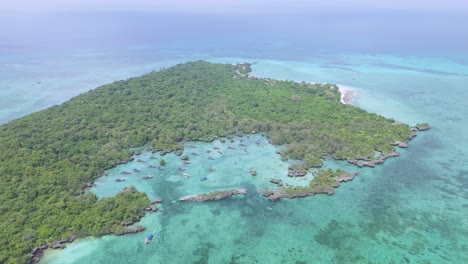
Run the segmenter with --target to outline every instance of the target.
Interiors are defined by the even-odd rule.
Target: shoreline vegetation
[[[340,160],[363,162],[363,166],[369,166],[378,152],[379,161],[395,154],[396,147],[403,146],[415,135],[415,130],[428,130],[429,124],[419,124],[414,128],[341,102],[343,94],[335,84],[317,84],[261,78],[251,75],[250,63],[220,64],[197,61],[182,64],[138,77],[107,84],[73,98],[66,102],[12,121],[0,126],[0,172],[2,183],[0,187],[0,242],[3,246],[0,255],[0,263],[23,263],[34,260],[31,250],[72,235],[81,237],[123,233],[127,228],[125,223],[133,223],[139,220],[151,206],[148,197],[131,186],[114,197],[98,199],[93,193],[83,191],[106,170],[132,160],[130,148],[147,145],[149,150],[162,154],[173,152],[179,155],[183,153],[184,143],[190,141],[210,141],[253,133],[264,133],[271,144],[285,146],[279,153],[283,160],[298,160],[302,162],[290,169],[293,176],[298,177],[313,168],[321,168],[324,159],[330,158]],[[341,182],[351,180],[350,176],[341,171],[320,170],[304,191],[301,187],[280,187],[275,197],[293,198],[323,192],[330,194]]]
[[[277,200],[281,198],[287,198],[291,199],[301,197],[312,196],[316,194],[326,194],[331,195],[335,193],[334,188],[337,188],[341,182],[347,182],[352,180],[360,173],[356,172],[353,174],[339,169],[334,172],[331,168],[326,170],[319,170],[317,174],[315,175],[313,180],[310,181],[309,186],[290,186],[292,185],[284,186],[281,180],[272,178],[270,181],[278,186],[278,188],[274,190],[271,190],[267,188],[261,191],[258,191],[260,194],[267,198],[271,201]]]

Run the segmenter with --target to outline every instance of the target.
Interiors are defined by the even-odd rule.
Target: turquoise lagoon
[[[353,102],[356,106],[406,123],[429,122],[432,126],[431,130],[417,135],[400,157],[387,160],[382,167],[360,169],[360,175],[354,181],[341,185],[333,196],[321,195],[299,199],[270,202],[259,195],[254,190],[274,186],[267,181],[271,177],[286,177],[287,163],[281,161],[273,146],[268,144],[266,138],[256,135],[246,138],[235,138],[234,142],[187,143],[185,150],[191,159],[191,164],[183,166],[178,156],[171,154],[161,157],[168,162],[164,171],[146,168],[149,162],[158,165],[158,159],[150,160],[150,154],[145,152],[140,156],[145,162],[133,162],[111,169],[108,176],[100,178],[91,190],[99,196],[110,196],[130,184],[147,193],[151,199],[158,197],[165,199],[160,212],[148,214],[140,223],[148,227],[146,232],[118,237],[111,235],[100,238],[81,239],[71,244],[64,250],[48,251],[40,263],[337,263],[464,263],[468,261],[468,205],[467,186],[468,130],[466,102],[468,95],[466,87],[468,66],[455,60],[430,57],[404,57],[385,55],[326,55],[305,61],[283,61],[254,58],[205,58],[217,62],[233,62],[242,61],[257,62],[253,67],[254,75],[283,79],[339,83],[358,88]],[[245,196],[234,196],[220,201],[200,203],[182,203],[177,200],[184,195],[230,188],[247,188],[250,192]],[[355,171],[356,167],[338,162],[328,161],[325,166]],[[144,235],[155,230],[156,240],[146,246],[143,242]],[[142,171],[128,175],[120,175],[121,170],[131,170],[136,167]],[[207,154],[206,150],[219,146],[222,153]],[[255,178],[247,172],[251,166],[259,172]],[[116,183],[115,178],[126,177],[128,181]],[[154,175],[153,179],[142,180],[143,175]],[[185,172],[176,171],[178,166],[187,168]],[[208,176],[208,181],[199,181],[202,176]],[[190,175],[189,180],[182,177],[184,172]],[[208,166],[213,166],[214,172],[208,172]],[[239,146],[242,139],[246,147]],[[211,155],[215,160],[207,159]]]

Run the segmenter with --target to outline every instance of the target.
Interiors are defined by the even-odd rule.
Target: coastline
[[[349,86],[340,84],[337,84],[339,90],[341,94],[340,102],[344,104],[352,105],[352,101],[354,96],[356,95],[357,91],[354,87]]]
[[[339,84],[335,84],[340,92],[340,101],[342,104],[353,105],[352,102],[353,97],[357,94],[357,90],[355,87]],[[245,74],[242,74],[238,69],[237,71],[237,77],[245,77],[249,79],[257,78],[264,79],[268,79],[270,78],[263,77],[259,77],[252,73],[252,70],[251,70]],[[325,84],[321,82],[306,82],[309,84],[313,85],[318,83],[319,84]],[[244,65],[247,63],[243,62],[239,62],[241,63],[234,63],[231,65]],[[304,82],[302,81],[297,81],[297,80],[294,82],[299,83]],[[242,70],[246,70],[245,65]],[[251,64],[250,65],[256,64],[255,63],[255,62]]]

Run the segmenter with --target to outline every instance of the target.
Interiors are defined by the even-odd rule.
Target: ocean
[[[339,83],[356,89],[353,105],[411,125],[426,121],[433,127],[412,140],[409,148],[400,150],[401,156],[389,160],[374,169],[364,168],[355,180],[341,185],[333,196],[321,195],[299,199],[270,202],[257,194],[254,190],[272,186],[267,180],[273,175],[284,178],[288,163],[281,161],[264,137],[236,138],[233,142],[187,143],[186,151],[190,154],[194,145],[199,153],[185,169],[192,176],[186,180],[176,168],[180,162],[172,153],[164,157],[168,164],[163,172],[141,167],[141,175],[153,175],[153,179],[129,178],[128,182],[114,183],[119,171],[139,168],[140,163],[130,163],[111,169],[108,176],[98,179],[92,191],[101,197],[112,195],[130,183],[153,198],[164,198],[160,212],[148,214],[141,220],[148,232],[129,235],[79,239],[62,250],[48,250],[40,263],[341,263],[468,263],[468,121],[468,87],[468,19],[460,15],[449,15],[381,11],[352,13],[314,13],[299,15],[181,15],[142,13],[31,14],[25,22],[18,13],[0,16],[0,124],[59,103],[100,85],[188,61],[201,59],[226,63],[245,61],[253,63],[253,75],[299,81]],[[176,201],[180,196],[223,188],[248,188],[249,194],[215,202],[183,203]],[[216,171],[208,174],[205,150],[216,146],[223,149],[210,163]],[[356,170],[352,165],[327,160],[326,167]],[[143,241],[146,233],[156,232],[156,239],[146,246]],[[247,174],[252,166],[259,172],[257,177]],[[149,163],[149,153],[143,153],[142,158]],[[208,181],[198,181],[201,176],[208,176]]]

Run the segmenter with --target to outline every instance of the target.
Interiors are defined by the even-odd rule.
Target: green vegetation
[[[270,182],[277,184],[279,187],[275,190],[264,189],[261,193],[266,197],[272,201],[282,198],[293,198],[309,196],[320,193],[325,193],[330,195],[334,193],[334,188],[338,187],[341,181],[348,181],[353,179],[353,176],[348,172],[338,169],[335,171],[330,168],[326,170],[321,169],[317,173],[311,181],[310,180],[309,186],[284,186],[280,180],[274,179],[270,179]]]
[[[307,164],[308,163],[295,163],[297,164],[293,164],[288,167],[288,176],[293,177],[301,177],[306,175],[308,171],[309,167]]]
[[[298,196],[303,196],[298,194],[305,194],[310,195],[311,191],[311,189],[307,187],[303,186],[289,186],[287,187],[281,186],[280,189],[284,190],[287,194],[293,197]]]
[[[417,125],[415,126],[417,130],[426,130],[430,129],[430,125],[427,123],[417,123],[419,124],[415,124]]]
[[[210,200],[217,200],[218,197],[223,197],[225,195],[226,191],[215,191],[205,194],[201,194],[201,200],[205,200],[203,201]]]
[[[147,206],[149,202],[145,195],[137,192],[125,192],[112,198],[98,199],[93,195],[83,191],[84,184],[98,178],[103,171],[131,158],[129,148],[149,144],[152,150],[181,152],[182,142],[193,140],[209,141],[230,135],[248,133],[252,131],[267,133],[273,144],[284,144],[283,158],[303,160],[308,167],[320,165],[323,157],[330,156],[341,159],[348,157],[372,157],[375,150],[387,153],[395,148],[388,143],[407,140],[411,132],[407,125],[395,123],[391,120],[339,102],[340,95],[334,84],[310,84],[248,77],[250,65],[222,65],[199,61],[179,65],[159,72],[153,72],[137,78],[114,82],[78,96],[64,103],[10,122],[0,127],[0,238],[0,263],[24,263],[33,247],[76,233],[79,237],[105,234],[115,229],[117,224],[139,217],[144,213],[138,208]]]
[[[351,177],[351,174],[347,172],[337,168],[336,172],[329,168],[326,170],[319,170],[317,174],[318,175],[315,175],[314,179],[310,181],[309,187],[314,191],[318,191],[332,188],[339,185],[338,180],[339,177]]]
[[[198,195],[198,199],[201,201],[206,201],[219,200],[233,195],[240,194],[245,194],[247,190],[243,189],[234,189],[232,190],[221,190],[215,191],[205,194],[200,194]]]

